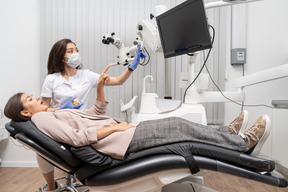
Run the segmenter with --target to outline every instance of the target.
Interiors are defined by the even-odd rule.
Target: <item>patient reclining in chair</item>
[[[18,93],[11,97],[6,104],[4,112],[7,117],[15,121],[24,121],[31,120],[37,127],[41,131],[56,141],[68,144],[77,147],[88,145],[105,154],[117,159],[123,159],[126,154],[157,146],[180,142],[191,141],[214,145],[217,146],[242,152],[246,152],[252,149],[254,154],[259,152],[264,142],[269,134],[270,122],[269,117],[265,115],[260,116],[252,127],[240,133],[239,132],[241,126],[245,124],[245,115],[246,111],[242,111],[239,116],[228,126],[221,126],[217,128],[194,123],[177,117],[172,117],[159,120],[152,120],[129,124],[125,122],[120,122],[113,118],[105,115],[108,102],[105,100],[104,91],[105,81],[107,77],[105,74],[109,67],[108,66],[100,76],[97,88],[97,98],[94,105],[89,109],[82,111],[71,109],[67,109],[50,112],[47,111],[48,107],[40,98],[24,93]],[[261,140],[261,143],[257,143]]]
[[[164,145],[190,141],[212,145],[241,152],[251,153],[255,156],[261,149],[263,144],[269,135],[270,123],[269,117],[265,115],[260,116],[251,128],[245,130],[247,123],[247,111],[242,111],[238,117],[228,126],[207,126],[191,122],[181,118],[173,117],[157,120],[152,120],[129,124],[125,122],[121,122],[115,119],[105,115],[108,103],[105,99],[104,94],[105,76],[102,72],[99,79],[97,89],[97,98],[94,105],[89,109],[82,111],[75,109],[66,109],[49,112],[48,107],[40,98],[24,93],[17,93],[9,99],[5,107],[4,112],[7,117],[15,121],[26,121],[31,120],[37,127],[41,131],[56,141],[78,147],[90,145],[98,151],[113,158],[122,160],[128,154],[146,149]],[[181,154],[180,152],[173,150],[174,153]]]
[[[18,93],[11,97],[5,108],[5,115],[9,118],[15,121],[21,121],[21,116],[25,117],[23,121],[31,117],[31,121],[36,125],[38,129],[56,141],[78,147],[89,145],[101,152],[114,158],[123,159],[126,153],[136,152],[148,148],[180,142],[191,141],[204,143],[218,146],[242,152],[246,152],[257,144],[261,138],[267,137],[265,130],[269,125],[269,117],[265,115],[260,116],[254,125],[238,135],[243,119],[244,110],[229,126],[211,127],[191,122],[177,117],[173,117],[157,120],[152,120],[129,124],[125,122],[120,122],[108,116],[104,115],[107,107],[107,102],[103,102],[96,100],[94,106],[84,111],[69,109],[60,110],[53,112],[46,112],[48,107],[38,98],[24,93]],[[19,110],[17,115],[16,109]]]

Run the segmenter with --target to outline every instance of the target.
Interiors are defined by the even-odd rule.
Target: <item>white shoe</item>
[[[259,117],[252,127],[240,134],[244,140],[248,143],[248,148],[249,150],[253,150],[251,154],[253,156],[254,156],[258,155],[262,148],[270,133],[270,123],[271,125],[270,119],[267,115],[263,115]]]

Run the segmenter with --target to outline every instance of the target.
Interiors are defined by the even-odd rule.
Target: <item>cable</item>
[[[12,139],[12,137],[8,136],[11,141],[14,145],[18,147],[22,147],[26,149],[27,150],[31,150],[23,145],[24,144],[18,145],[16,142],[15,144],[15,139]],[[0,128],[0,130],[7,130],[4,128]]]
[[[209,50],[209,51],[205,60],[200,70],[194,79],[186,89],[184,93],[183,99],[183,103],[185,103],[185,100],[188,89],[192,86],[192,83],[193,85],[201,73],[203,69],[206,64],[211,52],[212,48],[212,46]],[[210,26],[213,32],[212,40],[212,44],[213,46],[215,35],[215,28],[214,30],[213,26],[209,25],[209,28]],[[191,54],[187,54],[190,56],[191,56]]]
[[[23,148],[27,150],[30,150],[31,152],[31,149],[22,144],[18,145],[15,141],[15,139],[12,139],[12,137],[9,138],[10,140],[15,146]]]
[[[232,102],[238,105],[242,106],[242,111],[244,106],[247,107],[258,107],[260,106],[269,108],[274,109],[288,109],[288,107],[281,107],[281,108],[279,107],[275,108],[277,107],[268,106],[270,105],[260,104],[251,104],[245,105],[242,101],[242,104],[235,101],[225,96],[218,86],[217,85],[213,79],[207,67],[205,66],[209,76],[215,87],[216,87],[223,97]]]
[[[204,60],[205,60],[201,68],[197,75],[189,86],[186,88],[183,99],[183,103],[185,103],[185,99],[187,91],[195,81],[196,81],[203,69],[205,67],[210,78],[215,87],[216,87],[223,97],[232,102],[238,105],[240,105],[242,110],[243,110],[243,107],[265,107],[273,109],[288,109],[288,107],[275,107],[263,104],[246,104],[245,106],[244,102],[240,103],[237,102],[231,99],[226,96],[225,96],[212,77],[208,68],[206,65],[208,59],[212,48],[210,48],[208,53],[206,59],[205,58],[205,51],[203,51]],[[209,25],[209,28],[210,26],[213,32],[212,43],[213,46],[215,35],[215,29],[212,27],[214,26]],[[242,74],[244,77],[244,65],[242,65]],[[194,54],[189,54],[187,55],[191,56]]]
[[[245,74],[244,71],[245,73],[244,67],[244,63],[242,66],[242,75],[244,78]],[[244,107],[244,101],[242,101],[241,111],[243,111]]]
[[[144,46],[144,51],[147,55],[148,60],[145,64],[146,58],[144,59],[142,63],[138,63],[142,66],[146,66],[150,61],[150,55],[146,48]]]
[[[232,102],[236,104],[241,106],[241,110],[243,110],[244,106],[247,107],[257,107],[262,106],[260,107],[265,107],[273,109],[288,109],[288,107],[273,107],[268,105],[262,104],[249,104],[245,105],[243,101],[242,104],[235,101],[231,99],[224,95],[220,88],[218,86],[215,82],[207,66],[205,64],[205,67],[210,78],[210,79],[214,85],[216,87],[223,97]],[[244,65],[242,65],[242,73],[243,77],[245,75],[244,73],[245,69],[244,71]],[[204,60],[205,58],[205,52],[203,52]]]

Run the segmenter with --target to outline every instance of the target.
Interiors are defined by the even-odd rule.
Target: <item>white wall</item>
[[[41,86],[40,79],[40,40],[40,6],[38,0],[12,0],[6,1],[0,0],[0,22],[2,27],[0,31],[0,58],[1,63],[0,78],[1,82],[0,101],[0,106],[3,109],[9,97],[13,94],[19,91],[27,92],[35,95],[39,95]],[[288,18],[288,14],[285,9],[288,5],[288,0],[265,0],[263,1],[254,3],[247,5],[247,64],[245,64],[245,74],[248,74],[286,63],[288,63],[288,49],[287,45],[288,39],[288,27],[285,19]],[[285,88],[287,85],[287,79],[282,79],[260,85],[255,85],[245,89],[247,100],[246,104],[257,104],[261,103],[270,105],[272,99],[288,99],[288,92]],[[24,148],[16,146],[9,140],[0,141],[0,157],[2,160],[2,166],[16,166],[35,165],[35,157],[34,152],[28,152]],[[232,66],[226,62],[226,69],[229,73],[229,77],[225,84],[226,91],[233,91],[233,78],[241,76],[242,72],[241,68]],[[227,125],[240,111],[240,107],[234,104],[225,104],[225,121]],[[246,108],[250,113],[251,124],[260,114],[265,113],[271,116],[271,110],[263,107],[251,107]],[[272,149],[268,147],[271,142],[268,142],[268,146],[265,146],[265,152],[269,154]],[[3,119],[0,126],[3,127],[8,120]],[[224,57],[228,54],[223,55],[219,55],[219,57]],[[176,62],[182,60],[177,57]]]
[[[245,65],[245,75],[249,74],[284,64],[288,64],[288,24],[286,20],[288,17],[287,9],[288,5],[288,0],[263,0],[255,3],[247,4],[247,62]],[[284,78],[282,79],[247,87],[244,90],[246,94],[246,105],[253,104],[251,105],[263,104],[271,106],[271,101],[273,100],[288,99],[288,91],[287,87],[288,83],[288,78]],[[259,115],[266,114],[272,117],[272,109],[265,107],[243,107],[250,112],[249,113],[250,125],[255,122]],[[229,73],[229,78],[226,83],[226,89],[233,89],[233,77],[238,77],[242,75],[242,71],[240,67],[233,67],[227,63],[226,68]],[[231,103],[225,104],[225,121],[227,125],[240,111],[241,107]],[[271,137],[269,137],[263,148],[262,152],[270,156],[271,154]]]
[[[39,95],[40,89],[40,77],[39,72],[40,68],[39,64],[40,56],[40,49],[39,6],[39,0],[12,0],[6,1],[0,0],[0,22],[1,26],[0,35],[0,80],[1,84],[0,97],[0,107],[3,109],[8,99],[17,92],[26,92],[35,95]],[[18,166],[20,161],[21,166],[30,166],[35,160],[35,153],[30,151],[28,153],[25,148],[17,146],[7,139],[0,141],[0,157],[2,160],[1,166],[14,166]],[[1,121],[0,129],[4,127],[5,122],[8,122],[7,117]]]
[[[50,1],[41,0],[41,58],[41,64],[40,81],[43,82],[47,74],[46,65],[49,52],[53,44],[60,39],[65,38],[69,38],[76,43],[83,60],[83,68],[99,73],[109,64],[117,61],[118,51],[116,47],[112,45],[104,45],[101,38],[108,33],[115,32],[115,36],[119,37],[124,45],[130,47],[137,36],[137,23],[142,20],[146,20],[150,21],[150,13],[156,14],[154,9],[156,5],[165,5],[169,9],[181,3],[186,0],[108,0],[104,1],[98,0],[81,0],[77,1],[63,0],[48,0]],[[165,67],[164,58],[162,53],[154,53],[146,46],[148,50],[150,62],[145,67],[139,66],[130,78],[121,86],[114,86],[106,87],[106,98],[109,103],[107,113],[111,116],[124,119],[124,115],[120,111],[119,99],[122,99],[124,103],[128,103],[135,95],[139,96],[135,103],[136,111],[139,112],[143,78],[147,75],[152,75],[154,78],[149,90],[149,83],[147,86],[147,92],[156,92],[160,98],[170,95],[165,95],[165,72]],[[178,88],[180,71],[187,71],[187,55],[171,58],[171,93],[172,99],[183,99],[184,89]],[[210,10],[207,14],[212,25],[217,29],[220,18],[218,20],[219,10]],[[112,66],[107,73],[111,76],[117,76],[125,70],[127,66]],[[90,105],[94,103],[96,91],[91,91],[90,98]],[[216,48],[211,55],[209,62],[214,60],[218,55]],[[203,57],[199,55],[196,62],[196,67],[202,63]],[[214,65],[210,64],[209,67],[212,72],[215,69],[218,64]],[[213,112],[214,106],[209,106],[209,113],[207,117]],[[217,46],[217,39],[213,45]],[[156,25],[155,19],[151,22]],[[218,37],[221,33],[216,34]]]

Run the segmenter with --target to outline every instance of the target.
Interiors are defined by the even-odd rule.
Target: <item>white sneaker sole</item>
[[[265,142],[270,134],[271,127],[271,123],[270,118],[266,115],[264,115],[266,120],[266,125],[265,130],[262,136],[259,141],[256,145],[254,149],[251,154],[253,156],[257,156],[261,150]]]
[[[243,122],[240,129],[238,133],[238,136],[241,132],[242,133],[246,130],[248,123],[248,111],[244,110],[243,109],[244,115]]]

